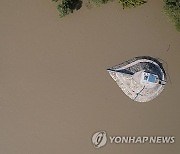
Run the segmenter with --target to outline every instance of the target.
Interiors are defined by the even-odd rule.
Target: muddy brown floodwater
[[[180,84],[179,80],[180,72],[180,34],[176,31],[174,26],[162,12],[163,2],[160,0],[149,0],[147,4],[137,8],[124,10],[117,3],[109,3],[100,7],[94,7],[90,9],[84,7],[78,11],[64,18],[60,19],[56,10],[56,4],[48,0],[34,0],[30,1],[24,0],[12,1],[14,0],[4,1],[0,1],[0,154],[88,154],[92,153],[105,154],[113,153],[136,154],[152,154],[156,153],[161,154],[178,154],[180,150],[179,147],[180,130],[179,115],[180,99],[179,101]],[[126,96],[111,78],[105,69],[135,57],[144,55],[150,56],[164,60],[165,68],[169,75],[169,80],[163,92],[157,98],[150,102],[146,103],[140,103],[134,102]],[[176,140],[174,144],[167,145],[159,144],[108,144],[104,147],[100,149],[95,149],[91,142],[91,137],[93,133],[100,130],[104,130],[110,135],[115,135],[134,136],[138,135],[155,136],[175,136]]]

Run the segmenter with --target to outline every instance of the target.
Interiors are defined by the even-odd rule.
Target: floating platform
[[[113,78],[125,94],[133,100],[139,102],[147,102],[152,100],[158,96],[163,90],[165,86],[167,80],[166,79],[166,74],[161,63],[156,59],[151,57],[146,56],[142,56],[140,57],[136,57],[132,59],[126,61],[118,65],[112,67],[108,69],[107,70],[112,78]]]

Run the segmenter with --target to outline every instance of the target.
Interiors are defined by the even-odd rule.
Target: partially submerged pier
[[[107,70],[112,78],[114,79],[123,92],[133,100],[139,102],[147,102],[153,99],[159,95],[163,90],[165,86],[166,82],[166,74],[161,63],[156,59],[151,57],[146,56],[142,56],[140,57],[136,57],[132,59],[118,65],[112,67],[108,69]]]

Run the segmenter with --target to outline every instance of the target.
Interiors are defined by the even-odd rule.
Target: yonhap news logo
[[[111,144],[171,144],[175,143],[175,136],[107,136],[107,135],[106,131],[98,131],[92,135],[92,142],[95,148],[99,148],[105,146],[108,141]]]
[[[107,141],[107,135],[105,131],[98,131],[100,132],[96,132],[92,137],[92,142],[95,148],[99,148],[105,145]]]

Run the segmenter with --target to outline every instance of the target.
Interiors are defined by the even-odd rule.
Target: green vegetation
[[[97,6],[101,6],[99,5],[104,4],[108,2],[108,0],[90,0],[91,2]]]
[[[72,14],[75,9],[78,10],[80,9],[82,5],[82,1],[80,0],[62,0],[61,2],[57,7],[57,8],[59,12],[60,17],[65,17],[63,16],[70,14],[71,12]],[[57,2],[60,0],[53,0],[51,1]]]
[[[164,8],[165,12],[171,19],[175,24],[177,30],[180,31],[180,0],[164,0],[165,4]]]
[[[59,2],[59,5],[58,3],[57,9],[59,12],[60,17],[63,17],[71,13],[73,13],[74,10],[79,10],[82,6],[82,1],[80,0],[51,0],[54,2]],[[144,0],[118,0],[118,2],[122,4],[124,10],[124,8],[130,8],[138,6],[143,4],[147,2]],[[101,4],[105,4],[109,1],[114,1],[112,0],[88,0],[90,4],[91,3],[97,6],[100,6]]]
[[[118,0],[120,4],[121,3],[123,7],[123,9],[126,8],[130,8],[139,6],[147,2],[144,0]]]
[[[165,4],[164,8],[164,12],[166,13],[175,24],[177,30],[180,32],[180,0],[163,0]],[[79,10],[82,6],[82,0],[53,0],[51,1],[58,2],[59,2],[57,9],[59,12],[60,17],[63,17],[71,13],[73,13],[74,10]],[[118,1],[123,7],[123,9],[128,8],[133,8],[142,5],[148,1],[146,0],[118,0]],[[91,3],[97,6],[100,6],[101,4],[105,4],[109,1],[114,1],[112,0],[88,0],[89,4]]]

